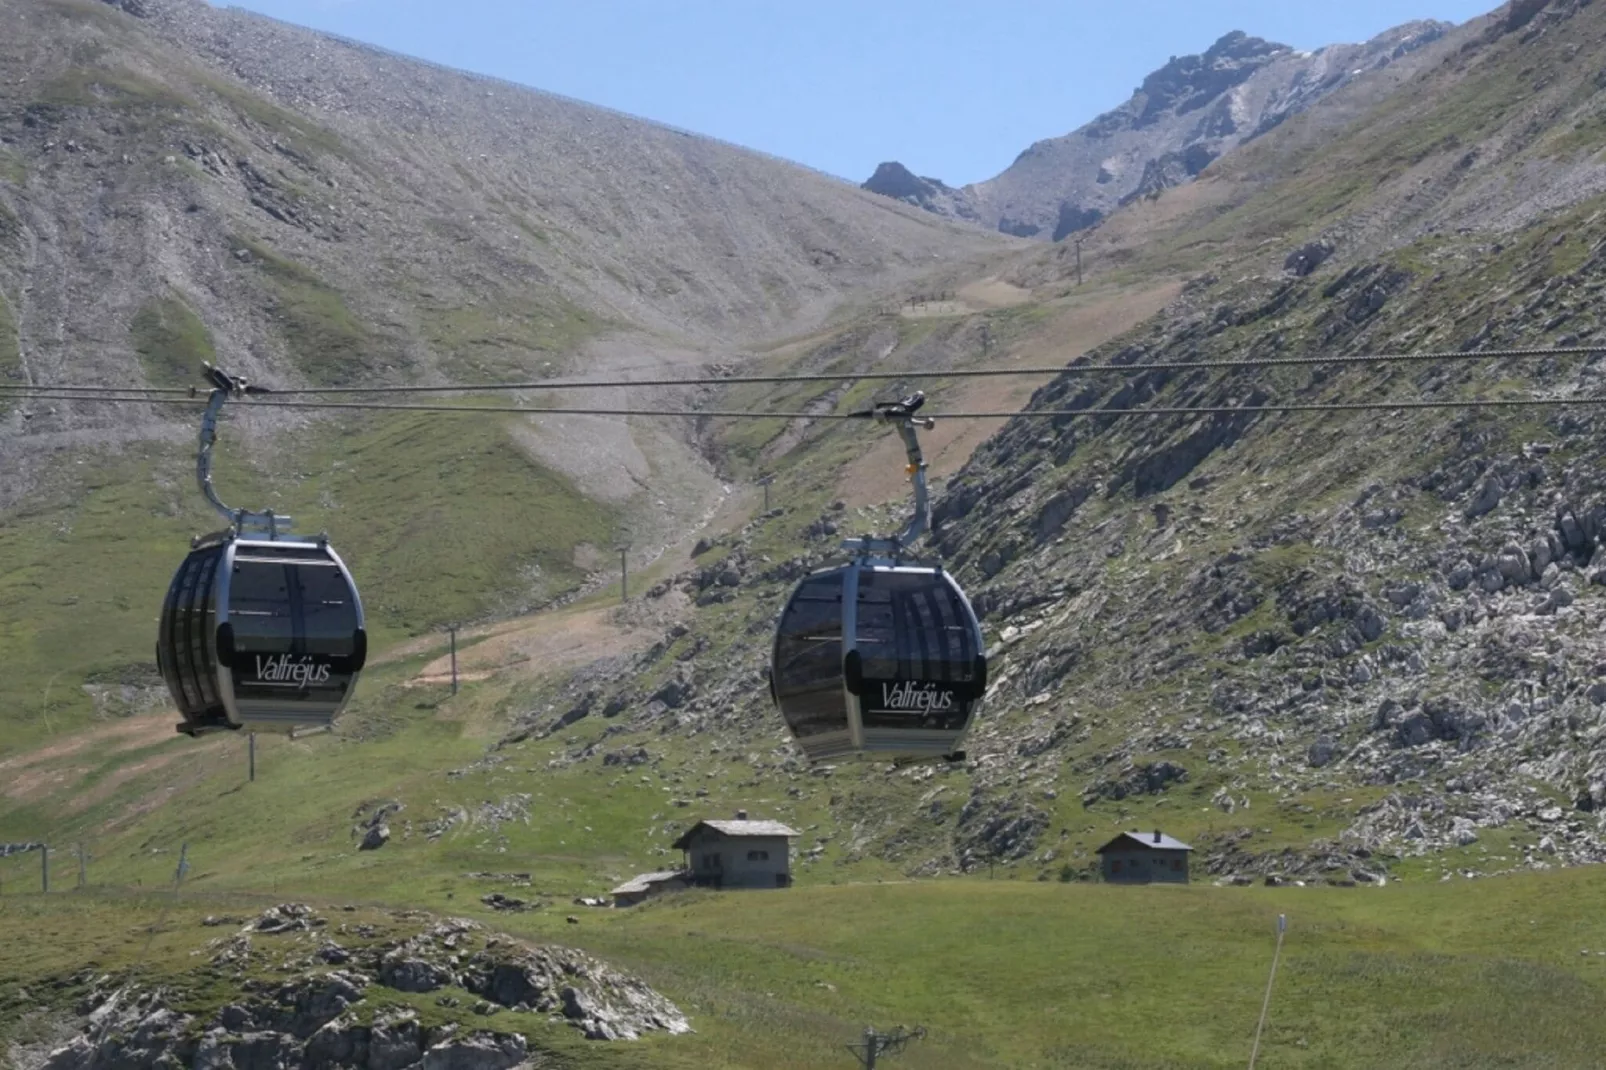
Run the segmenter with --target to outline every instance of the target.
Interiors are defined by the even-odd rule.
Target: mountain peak
[[[952,218],[976,220],[974,207],[963,193],[935,178],[918,176],[896,160],[880,163],[870,179],[861,184],[861,188],[880,195],[900,200],[934,213]]]
[[[1276,59],[1294,53],[1292,48],[1235,30],[1221,37],[1205,53],[1172,58],[1163,66],[1146,77],[1129,106],[1137,113],[1131,117],[1134,128],[1150,125],[1167,113],[1184,114],[1202,107],[1244,82]]]
[[[919,177],[898,161],[888,161],[880,164],[870,179],[862,184],[862,188],[882,195],[899,199],[916,199],[947,188],[940,180]]]
[[[1039,140],[1019,154],[1011,166],[991,180],[954,189],[885,164],[864,187],[947,216],[975,220],[1013,235],[1058,239],[1091,226],[1123,205],[1194,179],[1214,161],[1368,73],[1396,64],[1444,37],[1453,25],[1434,21],[1407,22],[1360,44],[1337,44],[1307,52],[1233,28],[1200,53],[1173,57],[1147,75],[1125,103],[1066,135]]]

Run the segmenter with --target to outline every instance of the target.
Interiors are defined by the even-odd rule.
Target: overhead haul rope
[[[943,419],[1076,418],[1229,415],[1263,413],[1327,412],[1587,406],[1606,405],[1606,395],[1571,398],[1512,398],[1449,400],[1402,400],[1366,402],[1300,402],[1237,406],[1230,405],[938,412],[930,415]],[[813,420],[849,420],[873,418],[873,411],[827,412],[624,408],[577,408],[404,404],[368,402],[258,401],[244,403],[246,409],[348,410],[456,414],[544,415]],[[41,393],[20,396],[35,400],[181,405],[203,404],[202,398],[158,398],[92,393],[85,394]]]
[[[880,371],[676,378],[575,380],[562,379],[474,384],[311,387],[278,389],[252,384],[251,393],[281,395],[382,394],[611,389],[643,387],[766,385],[843,382],[848,380],[871,381],[1056,376],[1084,376],[1108,373],[1136,374],[1147,371],[1172,371],[1440,362],[1459,362],[1492,359],[1541,359],[1606,353],[1606,345],[1542,348],[1514,348],[1473,351],[1445,351],[1404,354],[1369,354],[1303,357],[1278,357],[1120,364],[1094,364],[977,369]],[[190,388],[120,386],[109,389],[152,395],[190,395]],[[36,389],[100,389],[66,384],[50,384]],[[0,384],[0,392],[33,389],[19,384]]]

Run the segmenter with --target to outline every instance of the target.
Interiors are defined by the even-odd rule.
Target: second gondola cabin
[[[323,539],[249,539],[226,533],[198,542],[176,572],[164,603],[157,646],[158,665],[184,720],[177,731],[192,736],[219,729],[281,730],[331,725],[351,697],[366,657],[367,642],[362,607],[355,583],[342,560]]]
[[[812,574],[798,585],[779,619],[772,656],[771,691],[793,737],[811,762],[859,753],[892,759],[953,758],[979,709],[986,687],[986,663],[979,624],[967,597],[950,574],[938,567],[861,560]]]

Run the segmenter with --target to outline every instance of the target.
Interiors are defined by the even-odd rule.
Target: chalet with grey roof
[[[1112,883],[1188,883],[1191,845],[1155,830],[1151,833],[1125,831],[1095,851],[1101,856],[1103,880]]]
[[[694,884],[707,887],[756,889],[790,887],[790,841],[800,833],[777,821],[748,819],[746,811],[738,811],[733,820],[700,820],[671,845],[685,853],[685,868]]]

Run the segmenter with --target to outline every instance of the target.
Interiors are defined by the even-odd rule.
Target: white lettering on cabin
[[[289,654],[281,654],[275,658],[258,655],[255,660],[258,679],[265,682],[293,684],[300,688],[327,682],[331,672],[329,664],[317,664],[309,656],[303,656],[299,661],[291,662]]]
[[[895,684],[882,683],[882,709],[896,711],[918,711],[924,713],[946,712],[954,708],[954,693],[950,690],[938,690],[936,684],[929,682],[917,685],[913,680]]]

